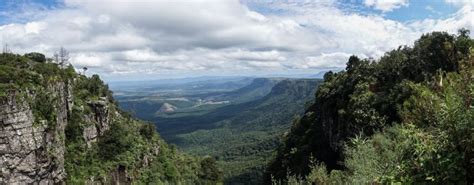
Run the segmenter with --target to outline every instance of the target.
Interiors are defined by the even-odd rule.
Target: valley
[[[167,89],[153,91],[154,88],[144,86],[140,88],[128,89],[122,86],[115,89],[116,97],[121,107],[139,118],[146,120],[155,124],[162,137],[168,142],[176,145],[182,150],[191,154],[203,156],[209,155],[217,159],[219,166],[223,169],[226,183],[249,183],[253,184],[260,183],[265,167],[274,154],[274,149],[280,145],[282,136],[291,126],[292,120],[302,115],[306,105],[312,103],[316,89],[321,80],[313,79],[263,78],[243,78],[229,78],[225,83],[221,80],[207,80],[181,83],[182,85]],[[199,87],[208,87],[206,90]]]

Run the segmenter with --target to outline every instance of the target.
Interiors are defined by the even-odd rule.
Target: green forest
[[[219,167],[223,170],[225,184],[258,184],[262,183],[264,169],[269,161],[273,158],[274,149],[281,144],[280,136],[288,130],[294,117],[301,116],[308,104],[312,102],[317,86],[323,80],[317,79],[256,78],[250,82],[237,89],[228,91],[218,91],[204,94],[200,92],[196,93],[191,92],[187,97],[179,94],[175,96],[190,99],[197,96],[204,99],[216,99],[225,100],[232,103],[220,105],[216,108],[211,106],[195,106],[193,101],[181,101],[181,102],[166,100],[167,97],[134,95],[134,93],[128,93],[123,96],[116,96],[123,109],[134,113],[139,118],[155,123],[162,137],[168,142],[174,144],[185,152],[200,156],[211,156],[216,159]],[[190,105],[171,113],[155,115],[156,111],[164,101],[179,107],[185,103]],[[191,109],[207,113],[195,114],[182,110]]]
[[[401,46],[387,53],[378,60],[361,59],[356,56],[350,57],[345,70],[337,73],[329,72],[324,75],[324,82],[319,86],[314,103],[306,111],[304,116],[295,121],[289,134],[284,136],[284,144],[277,149],[277,156],[268,166],[265,179],[267,183],[280,184],[472,184],[474,180],[474,68],[474,40],[469,37],[469,31],[462,28],[456,36],[445,32],[435,32],[424,34],[410,46]]]

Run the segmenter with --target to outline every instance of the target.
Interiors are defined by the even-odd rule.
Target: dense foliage
[[[349,59],[346,70],[338,73],[327,73],[324,78],[325,82],[318,89],[315,102],[301,119],[294,124],[289,135],[285,136],[285,145],[278,150],[278,155],[268,168],[268,182],[273,177],[274,182],[312,182],[324,184],[338,184],[342,182],[360,184],[399,182],[413,184],[425,183],[448,184],[467,184],[473,182],[473,134],[474,122],[473,99],[474,95],[473,66],[474,43],[467,30],[461,30],[457,36],[442,32],[435,32],[423,35],[412,47],[404,46],[386,53],[379,61],[361,60],[354,56]]]

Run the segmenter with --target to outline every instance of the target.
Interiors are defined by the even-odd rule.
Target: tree
[[[44,54],[39,53],[35,52],[30,52],[32,53],[28,53],[24,55],[26,57],[36,62],[44,63],[46,62],[46,58]]]
[[[221,171],[218,169],[216,161],[213,157],[207,156],[201,162],[201,172],[199,176],[203,179],[206,180],[216,182],[220,181],[222,178],[222,171]]]
[[[83,69],[83,75],[86,75],[86,71],[89,69],[86,67],[81,68]]]
[[[8,44],[5,44],[3,48],[2,53],[5,54],[11,53],[11,49],[10,51]]]
[[[65,48],[61,47],[59,53],[59,64],[62,66],[68,62],[69,60],[69,53]]]
[[[53,59],[54,63],[60,64],[59,63],[59,55],[56,51],[53,56]]]
[[[53,59],[55,63],[59,64],[60,66],[64,66],[64,64],[66,64],[69,60],[70,59],[69,56],[69,51],[68,51],[63,47],[61,46],[58,52],[55,52],[54,56],[53,54]]]
[[[350,71],[355,68],[360,64],[360,60],[357,56],[354,55],[350,56],[350,57],[347,63],[346,70],[349,71]]]
[[[154,124],[152,123],[146,123],[141,126],[139,131],[142,136],[149,140],[151,140],[155,134],[156,132],[156,128]]]

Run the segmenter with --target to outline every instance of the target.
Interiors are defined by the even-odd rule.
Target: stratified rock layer
[[[53,124],[42,120],[35,121],[31,107],[25,100],[12,93],[0,102],[0,184],[54,184],[62,182],[65,177],[64,162],[64,130],[67,124],[68,116],[68,106],[69,93],[64,83],[57,83],[49,88],[51,95],[58,100],[55,105],[50,105],[55,108],[56,120]]]

